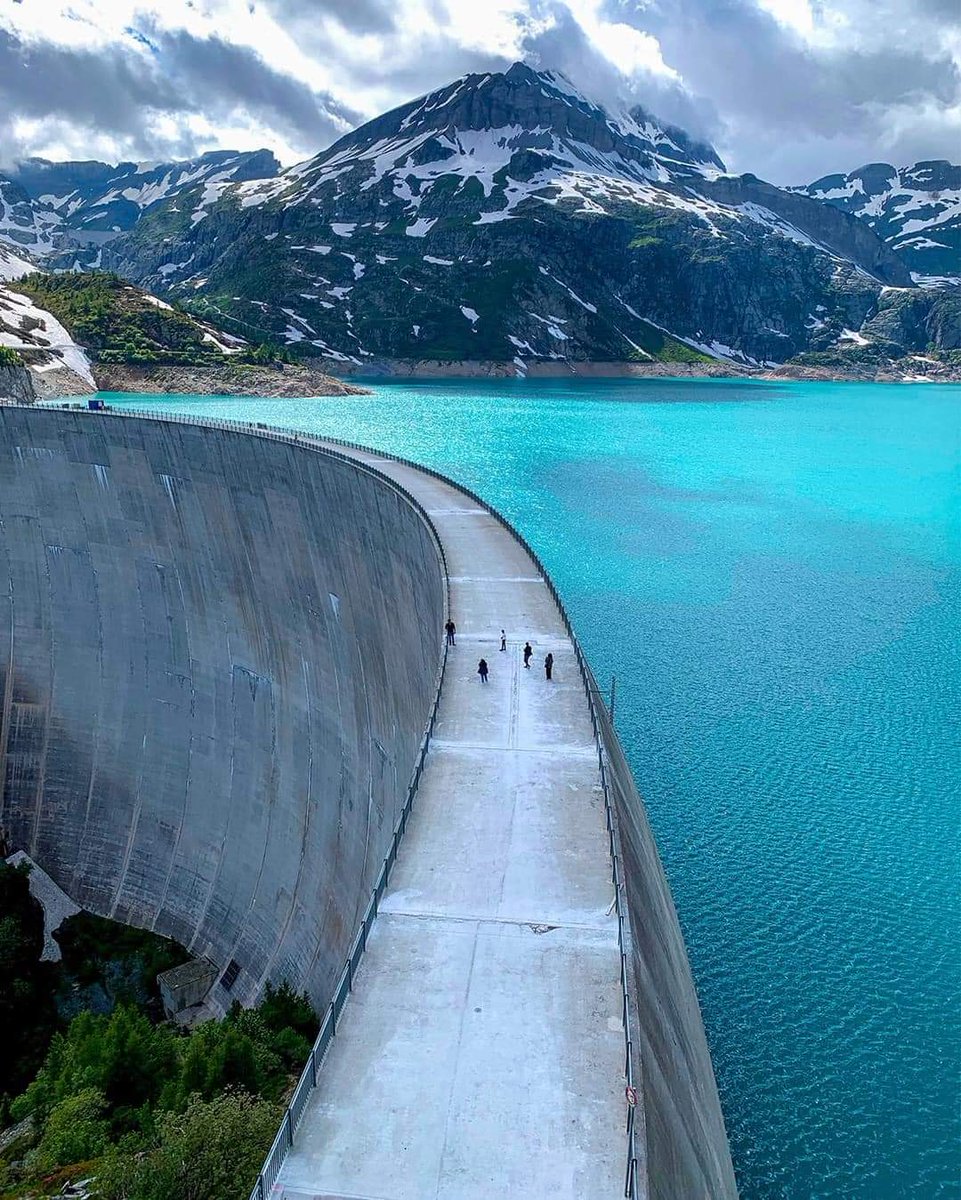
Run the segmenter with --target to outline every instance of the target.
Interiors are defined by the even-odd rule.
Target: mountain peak
[[[942,160],[929,160],[899,168],[887,163],[869,163],[849,173],[828,175],[809,185],[791,190],[804,193],[863,220],[906,262],[919,279],[952,279],[961,276],[961,166]]]
[[[314,158],[291,169],[276,185],[250,189],[249,203],[256,203],[254,192],[266,197],[283,193],[291,203],[299,196],[315,202],[320,191],[348,192],[389,186],[392,196],[423,196],[441,176],[459,178],[464,188],[473,178],[488,197],[497,181],[538,179],[547,184],[556,177],[611,180],[637,185],[664,184],[715,175],[724,168],[715,151],[640,110],[615,114],[583,94],[567,77],[557,70],[537,70],[519,61],[503,72],[471,73],[380,116],[348,134]],[[284,180],[291,188],[284,194]]]

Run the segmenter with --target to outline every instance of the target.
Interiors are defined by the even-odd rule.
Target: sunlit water
[[[521,529],[551,569],[600,680],[617,673],[617,722],[647,805],[686,934],[744,1200],[878,1200],[961,1196],[959,1181],[959,933],[957,748],[959,560],[958,489],[960,386],[707,382],[457,382],[375,385],[375,395],[305,401],[166,398],[155,402],[194,413],[252,419],[335,435],[387,449],[439,468],[483,494]]]

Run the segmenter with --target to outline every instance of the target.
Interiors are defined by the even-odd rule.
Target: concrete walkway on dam
[[[289,1200],[530,1200],[609,1200],[623,1194],[626,1159],[623,1034],[617,929],[603,798],[587,696],[560,613],[529,555],[502,524],[456,489],[405,464],[334,446],[388,474],[418,499],[432,517],[446,552],[458,645],[450,652],[435,732],[407,831],[347,1006],[273,1194]],[[482,655],[490,665],[490,683],[483,686],[475,670]],[[554,680],[547,682],[542,661],[549,650],[555,658]],[[529,671],[523,667],[522,646],[528,638],[535,652]],[[499,651],[500,628],[507,631],[508,651]]]

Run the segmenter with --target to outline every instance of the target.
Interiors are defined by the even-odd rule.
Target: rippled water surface
[[[358,440],[431,464],[479,491],[524,531],[555,577],[600,680],[618,674],[618,726],[647,804],[684,928],[716,1068],[744,1200],[879,1200],[959,1196],[959,805],[953,782],[961,765],[950,721],[957,718],[960,540],[958,510],[960,386],[772,384],[707,381],[373,384],[374,395],[306,401],[168,398],[155,402],[195,413],[264,421]]]

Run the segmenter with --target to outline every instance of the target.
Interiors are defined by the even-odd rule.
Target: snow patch
[[[565,323],[561,319],[553,316],[542,317],[537,314],[531,313],[532,317],[546,326],[549,334],[557,340],[562,341],[569,340],[568,335],[559,328],[558,322]]]
[[[169,311],[173,311],[172,305],[154,296],[147,293],[143,293],[143,298],[145,302],[159,309]]]
[[[436,223],[437,218],[419,218],[406,228],[405,232],[407,236],[422,238],[431,230]]]
[[[0,288],[0,317],[7,328],[0,326],[0,344],[18,350],[40,349],[49,351],[57,362],[31,367],[41,373],[65,365],[82,378],[92,387],[96,386],[88,358],[81,347],[75,342],[64,327],[53,315],[37,306],[24,295]]]

